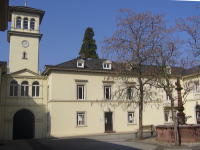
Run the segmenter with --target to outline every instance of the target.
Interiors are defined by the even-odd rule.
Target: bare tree
[[[192,49],[193,49],[195,56],[200,56],[200,16],[192,16],[188,17],[184,19],[178,19],[177,23],[177,27],[182,31],[186,32],[189,36],[189,40],[187,41]]]
[[[174,103],[175,99],[173,95],[173,94],[175,87],[175,83],[176,77],[180,77],[182,73],[183,69],[184,68],[173,67],[176,66],[177,66],[178,60],[177,62],[178,56],[177,42],[174,40],[169,39],[166,33],[165,38],[161,43],[160,47],[157,50],[155,54],[155,60],[156,66],[158,66],[154,76],[155,76],[157,82],[155,82],[157,88],[162,88],[165,92],[167,97],[170,99],[171,103],[171,111],[174,112]],[[172,115],[172,120],[174,120],[174,115]]]
[[[176,78],[181,76],[182,72],[184,69],[183,68],[173,67],[171,66],[175,66],[176,63],[177,65],[177,49],[177,45],[176,41],[168,39],[166,35],[165,38],[161,44],[159,48],[155,54],[155,61],[158,68],[155,74],[156,81],[155,84],[156,87],[159,88],[163,89],[166,94],[166,99],[169,99],[170,101],[170,108],[172,116],[172,119],[174,127],[175,142],[177,146],[178,139],[176,117],[176,112],[174,103],[176,98],[174,93],[175,91],[175,84]]]
[[[179,139],[177,127],[178,127],[176,114],[177,108],[177,106],[175,106],[175,101],[177,101],[176,83],[177,79],[177,78],[181,78],[185,70],[185,66],[189,67],[189,64],[192,65],[192,61],[190,61],[184,57],[181,57],[179,50],[178,46],[179,48],[180,40],[176,40],[172,37],[173,33],[176,30],[166,30],[169,32],[165,32],[165,37],[161,43],[160,47],[158,48],[156,53],[155,54],[155,58],[156,66],[158,66],[154,76],[156,78],[155,87],[163,89],[166,94],[166,99],[167,97],[170,101],[170,109],[171,111],[173,124],[174,126],[175,144],[178,145],[178,143]],[[191,91],[193,88],[191,85],[191,81],[190,83],[186,83],[182,86],[183,88],[183,93],[182,98],[186,101],[187,96]]]
[[[119,68],[117,73],[120,77],[129,79],[132,78],[136,79],[136,81],[132,87],[136,92],[134,99],[136,102],[138,99],[139,111],[139,138],[143,138],[143,109],[144,99],[149,96],[149,92],[151,87],[154,80],[153,74],[154,70],[152,66],[154,59],[154,55],[156,48],[157,50],[163,38],[163,31],[165,31],[165,26],[164,17],[161,15],[154,15],[150,12],[138,13],[134,13],[133,11],[126,9],[122,9],[124,10],[120,10],[120,14],[118,20],[117,29],[115,33],[109,38],[105,39],[104,43],[103,52],[107,54],[121,64]]]

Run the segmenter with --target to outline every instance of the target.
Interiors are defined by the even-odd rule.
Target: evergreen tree
[[[94,38],[93,40],[94,34],[94,32],[92,28],[88,27],[85,32],[83,41],[79,54],[84,56],[86,58],[98,58],[98,54],[96,52],[97,48]]]

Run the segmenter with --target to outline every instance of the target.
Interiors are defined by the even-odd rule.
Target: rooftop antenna
[[[25,6],[26,8],[27,6],[27,2],[26,0],[24,4]]]

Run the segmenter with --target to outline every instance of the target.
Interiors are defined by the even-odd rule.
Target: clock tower
[[[42,10],[32,8],[24,6],[13,6],[11,7],[10,8],[10,14],[9,18],[11,22],[11,28],[8,32],[8,41],[10,44],[9,65],[9,71],[10,73],[18,71],[24,69],[28,69],[36,73],[38,73],[39,69],[39,44],[42,37],[42,35],[40,32],[40,25],[45,12]]]

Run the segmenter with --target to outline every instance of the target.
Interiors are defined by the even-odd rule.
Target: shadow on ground
[[[109,142],[94,140],[95,139],[81,138],[74,138],[72,139],[54,139],[32,140],[28,141],[29,145],[35,150],[142,150],[140,149],[123,145],[113,143]]]

